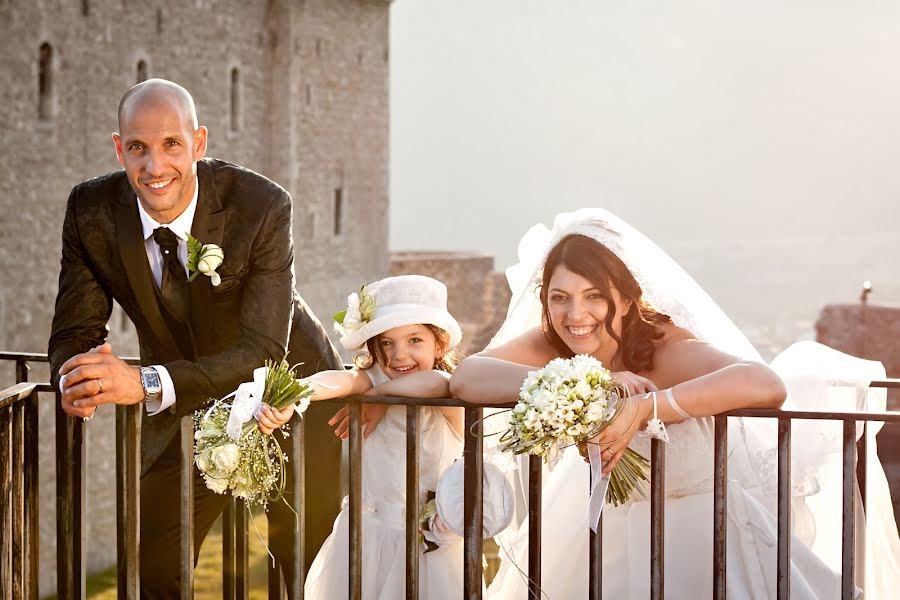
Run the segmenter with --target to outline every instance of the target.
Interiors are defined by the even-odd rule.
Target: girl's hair
[[[443,329],[431,324],[423,324],[434,336],[441,355],[435,359],[434,369],[440,371],[453,372],[464,357],[462,353],[456,348],[450,348],[450,335]],[[380,344],[381,334],[367,340],[366,345],[368,352],[369,360],[354,360],[357,367],[363,369],[371,368],[375,362],[385,363],[387,359]]]
[[[626,369],[635,372],[652,370],[655,351],[654,342],[665,334],[658,329],[658,325],[672,322],[669,316],[658,311],[645,300],[641,288],[629,270],[615,254],[598,242],[586,236],[575,234],[565,237],[551,250],[544,267],[540,295],[542,307],[542,330],[546,339],[564,358],[573,356],[571,349],[565,344],[553,327],[548,307],[548,293],[550,280],[557,267],[564,266],[570,271],[590,281],[607,300],[609,307],[605,320],[605,329],[619,345],[612,359],[620,357]],[[631,302],[631,309],[623,316],[621,338],[611,327],[616,314],[616,308],[612,298],[611,286],[618,291],[623,300]]]

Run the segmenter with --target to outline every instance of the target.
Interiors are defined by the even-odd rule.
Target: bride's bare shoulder
[[[541,366],[560,355],[548,341],[539,327],[535,327],[512,339],[502,344],[479,353],[479,355],[525,364]]]
[[[696,336],[689,330],[678,326],[671,322],[657,325],[657,329],[664,335],[656,341],[657,350],[670,346],[675,343],[687,340],[697,340]]]

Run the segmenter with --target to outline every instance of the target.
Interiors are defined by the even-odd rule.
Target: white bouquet
[[[624,391],[613,380],[610,372],[594,356],[578,355],[568,359],[556,358],[539,370],[530,372],[523,383],[516,406],[512,409],[508,429],[501,438],[504,450],[510,450],[517,454],[526,453],[542,456],[546,462],[555,460],[561,448],[591,439],[625,413]],[[628,448],[610,475],[608,497],[615,506],[625,502],[638,484],[648,479],[649,463],[646,458]]]
[[[268,502],[279,499],[283,493],[285,484],[284,465],[287,458],[273,435],[261,433],[254,417],[264,404],[279,410],[293,403],[296,412],[301,415],[309,405],[309,397],[313,392],[309,385],[295,378],[294,369],[282,360],[277,366],[267,361],[266,366],[254,370],[254,381],[241,384],[237,390],[224,398],[214,401],[209,410],[195,412],[194,461],[200,470],[208,488],[217,493],[224,494],[230,490],[235,497],[246,499],[248,503],[265,508]],[[289,435],[286,424],[281,430],[284,437]]]

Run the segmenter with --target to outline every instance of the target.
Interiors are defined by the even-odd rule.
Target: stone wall
[[[388,269],[388,148],[389,2],[354,0],[270,0],[261,3],[232,0],[156,0],[152,2],[35,0],[28,2],[0,2],[0,34],[3,38],[3,60],[0,64],[0,122],[4,141],[0,154],[0,350],[45,352],[57,287],[62,221],[69,189],[82,180],[118,169],[110,133],[117,129],[116,108],[121,95],[142,77],[163,77],[180,83],[193,93],[201,123],[209,128],[209,155],[241,164],[280,182],[294,197],[294,231],[298,287],[319,317],[325,319],[359,281],[385,275]],[[107,567],[115,561],[113,410],[102,410],[88,427],[88,571]],[[41,415],[42,593],[55,587],[55,509],[52,399],[44,397]],[[116,307],[109,322],[110,340],[118,354],[137,355],[136,337],[128,318]],[[12,384],[11,368],[1,368],[0,388]],[[31,380],[46,380],[46,369],[37,368]]]
[[[880,361],[884,364],[888,378],[900,378],[900,306],[881,306],[869,304],[838,305],[828,305],[823,308],[815,324],[817,341],[849,354],[863,358]],[[895,518],[900,522],[900,424],[886,424],[877,435],[878,453],[883,465],[894,503]],[[900,410],[900,389],[890,389],[887,398],[887,409],[895,411]]]

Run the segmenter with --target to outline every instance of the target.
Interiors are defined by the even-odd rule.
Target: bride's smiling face
[[[571,271],[564,265],[558,265],[550,278],[546,295],[547,309],[553,329],[570,350],[575,354],[591,354],[606,364],[610,363],[618,347],[618,343],[609,333],[606,322],[611,304],[615,305],[615,313],[611,326],[617,335],[621,336],[623,315],[627,313],[629,307],[615,287],[610,286],[611,298],[607,298],[595,284],[586,278]]]

